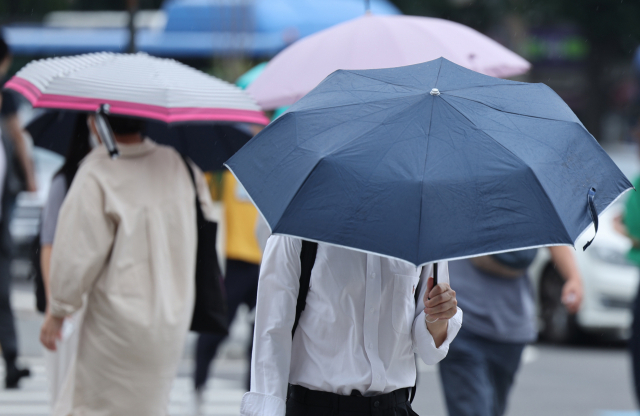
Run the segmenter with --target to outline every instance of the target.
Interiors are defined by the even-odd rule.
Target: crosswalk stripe
[[[44,416],[49,414],[49,405],[32,405],[28,404],[22,405],[18,404],[16,405],[6,405],[0,406],[0,415],[7,416],[21,416],[25,415],[34,416]]]
[[[38,401],[48,401],[48,395],[46,391],[24,391],[18,390],[12,391],[3,390],[5,391],[0,392],[0,403],[15,402],[23,402],[27,401],[31,402]]]
[[[197,414],[201,416],[239,416],[240,401],[245,391],[242,382],[224,379],[216,377],[210,378],[203,396],[203,402],[199,413],[195,413],[195,400],[192,388],[192,380],[186,376],[178,376],[174,382],[170,396],[170,403],[168,411],[169,416],[193,416]],[[0,390],[0,416],[48,416],[50,411],[48,389],[44,365],[41,360],[28,360],[33,376],[21,380],[21,388],[17,390]],[[0,365],[0,375],[4,372]]]

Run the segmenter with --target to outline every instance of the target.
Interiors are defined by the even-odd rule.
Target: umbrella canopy
[[[265,110],[292,104],[307,93],[332,72],[339,69],[366,69],[395,67],[420,63],[442,57],[465,67],[484,74],[499,77],[508,77],[526,72],[531,67],[527,61],[488,37],[464,25],[443,19],[412,16],[378,16],[369,14],[322,31],[301,40],[288,47],[271,60],[265,70],[247,90]]]
[[[420,265],[430,262],[547,245],[571,245],[592,222],[588,203],[590,189],[596,188],[592,209],[599,214],[632,185],[565,104],[548,86],[504,80],[479,74],[442,59],[400,68],[335,72],[243,147],[227,164],[247,191],[275,234],[285,234],[385,255]]]
[[[166,125],[165,123],[149,121],[145,128],[145,134],[158,143],[174,147],[180,153],[187,156],[204,171],[212,171],[224,169],[223,163],[251,139],[253,134],[245,125],[237,124],[211,124],[207,123]]]
[[[267,65],[266,61],[255,66],[243,74],[237,79],[235,85],[241,88],[245,89],[258,78],[259,75],[263,72]],[[289,106],[285,106],[274,109],[273,114],[271,120],[274,120],[286,112]]]
[[[173,147],[182,154],[188,157],[204,171],[211,171],[223,169],[223,163],[243,146],[254,135],[241,124],[203,123],[177,124],[169,125],[165,123],[151,120],[145,124],[145,134],[158,143],[168,145]],[[34,145],[53,151],[64,156],[67,154],[77,117],[81,113],[70,111],[46,111],[28,123],[25,128],[30,134],[33,139]]]
[[[143,54],[96,53],[76,56],[47,59],[31,62],[4,85],[24,95],[34,107],[87,111],[95,111],[103,104],[108,104],[112,114],[154,119],[168,123],[198,121],[222,121],[267,124],[268,120],[253,100],[242,90],[230,84],[173,60],[153,57]]]
[[[32,138],[34,146],[40,147],[51,151],[63,156],[66,156],[74,130],[76,122],[77,113],[69,111],[45,111],[31,120],[24,128]]]

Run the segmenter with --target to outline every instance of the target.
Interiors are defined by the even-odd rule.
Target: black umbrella
[[[77,113],[68,111],[46,111],[29,122],[25,128],[29,133],[33,139],[34,145],[54,152],[65,156],[75,127]]]
[[[239,150],[251,137],[251,132],[244,128],[242,124],[203,123],[169,124],[152,120],[147,120],[144,134],[158,143],[174,147],[179,152],[187,156],[204,171],[223,170],[223,163]],[[78,112],[66,111],[47,111],[32,120],[25,128],[31,135],[35,145],[60,154],[64,156],[67,151],[73,132]]]

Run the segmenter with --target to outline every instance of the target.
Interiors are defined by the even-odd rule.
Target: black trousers
[[[239,306],[244,303],[251,309],[255,308],[256,303],[259,274],[259,265],[238,260],[227,259],[226,276],[224,281],[227,298],[229,325],[232,322]],[[196,363],[194,375],[194,387],[199,390],[205,385],[208,378],[210,365],[216,354],[218,348],[220,344],[225,338],[224,336],[211,334],[200,334],[197,341],[196,350]],[[250,343],[247,354],[250,360],[252,347],[252,343]],[[247,391],[249,382],[249,375],[247,375]]]
[[[345,396],[332,393],[310,390],[300,386],[290,385],[286,407],[286,416],[419,416],[412,410],[409,400],[409,388],[401,389],[386,394],[369,397],[365,397],[358,395]]]

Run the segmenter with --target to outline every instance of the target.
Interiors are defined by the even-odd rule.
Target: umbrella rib
[[[420,183],[422,188],[424,184],[427,166],[428,153],[431,129],[433,118],[433,110],[435,106],[437,96],[433,96],[429,122],[429,128],[427,134],[427,141],[425,154],[425,158],[423,170],[422,179]],[[420,206],[419,211],[420,215],[419,219],[417,232],[418,234],[418,242],[417,246],[416,259],[418,259],[421,251],[420,238],[422,222],[423,208],[424,200],[425,196],[423,192],[421,192],[420,199]],[[441,60],[437,76],[436,74],[435,85],[437,86],[442,65],[443,60]]]
[[[398,97],[386,98],[377,100],[365,101],[358,102],[339,105],[318,106],[311,108],[299,110],[295,109],[291,109],[286,113],[298,113],[302,112],[322,110],[354,106],[359,106],[365,104],[374,104],[383,102],[387,101],[398,100],[403,100],[412,97],[424,95],[428,92],[423,91],[419,91],[415,94],[409,94],[404,96]]]
[[[471,123],[477,131],[482,133],[515,157],[517,159],[523,163],[532,172],[535,179],[538,184],[550,202],[553,208],[557,218],[559,219],[566,236],[572,241],[573,240],[564,223],[553,201],[549,196],[546,190],[542,185],[535,171],[521,158],[508,148],[501,143],[488,133],[485,131],[480,129],[473,121],[457,108],[450,103],[448,103],[446,99],[442,100],[447,103],[450,107]]]
[[[338,127],[346,123],[350,123],[368,116],[385,111],[385,108],[380,110],[364,115],[354,119],[350,119],[331,126],[319,132],[312,137],[308,138],[300,143],[305,143],[306,141],[311,140],[316,136],[326,132],[327,131]],[[340,145],[329,154],[332,154],[336,151],[341,149],[356,140],[362,137],[370,132],[372,130],[369,130]],[[300,111],[291,111],[286,114],[293,114],[297,115],[300,114]],[[356,103],[354,104],[344,105],[346,106],[358,106],[362,104]],[[393,100],[397,99],[400,100],[408,98],[406,97],[400,97],[398,98],[394,98]],[[386,100],[377,100],[379,101],[367,102],[367,104],[375,102],[381,102]],[[315,108],[310,110],[303,110],[306,111],[314,111],[318,110]],[[344,106],[337,106],[335,107],[327,107],[330,108],[338,108]],[[372,128],[376,128],[381,124],[377,124]],[[387,116],[385,120],[389,118],[391,116]],[[319,109],[325,109],[324,107]],[[296,138],[297,136],[297,130],[296,132]]]
[[[550,120],[555,121],[572,123],[580,125],[583,129],[587,130],[582,123],[570,120],[566,120],[537,116],[517,113],[508,111],[494,107],[483,102],[466,97],[461,96],[457,95],[452,95],[457,98],[458,98],[477,103],[484,106],[503,113],[516,115],[519,116],[544,120]],[[449,92],[454,90],[450,90]]]
[[[533,83],[529,83],[509,80],[499,79],[505,83],[503,84],[496,84],[478,85],[474,85],[465,87],[450,89],[445,90],[447,91],[440,91],[443,93],[466,90],[474,88],[489,88],[497,86],[525,86],[535,84]]]
[[[362,74],[357,72],[348,71],[349,74],[351,74],[369,79],[383,83],[397,86],[411,90],[419,91],[420,93],[424,93],[427,92],[421,89],[405,85],[393,83],[386,80],[382,80],[368,76]]]

